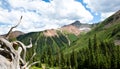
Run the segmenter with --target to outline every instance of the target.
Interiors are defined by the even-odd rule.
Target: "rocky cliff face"
[[[81,31],[79,30],[80,29],[75,26],[71,25],[66,25],[68,26],[64,26],[58,30],[62,30],[60,31],[70,33],[75,35],[76,35],[76,36],[80,34]]]

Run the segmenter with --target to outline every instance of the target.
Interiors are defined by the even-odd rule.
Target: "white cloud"
[[[113,14],[115,12],[110,12],[108,13],[102,13],[101,16],[101,21],[102,21]]]
[[[2,26],[4,25],[0,26],[0,35],[3,34],[7,33],[9,31],[9,27],[7,26]]]
[[[115,12],[119,10],[120,10],[120,0],[84,0],[84,1],[87,5],[88,9],[89,8],[94,12],[102,13],[101,14],[101,20],[102,20],[113,14]]]
[[[96,0],[84,0],[84,2],[88,5],[86,6],[92,9],[92,10],[98,12],[98,11],[101,12],[112,12],[116,11],[120,9],[120,3],[119,5],[120,1],[120,0],[100,0],[102,1]]]
[[[0,23],[4,23],[6,25],[0,25],[0,26],[0,30],[2,30],[1,28],[3,28],[2,26],[6,27],[9,23],[9,26],[12,26],[16,24],[19,19],[20,16],[23,15],[23,19],[21,24],[20,25],[17,29],[22,31],[24,32],[39,31],[52,28],[57,28],[64,25],[71,23],[75,20],[80,20],[80,21],[85,23],[86,22],[90,22],[93,18],[93,17],[89,11],[87,11],[81,3],[74,0],[52,0],[49,2],[45,2],[41,0],[8,0],[9,5],[10,5],[9,7],[10,11],[6,9],[2,9],[4,8],[0,7]],[[5,31],[0,31],[0,34],[2,33],[6,33]]]

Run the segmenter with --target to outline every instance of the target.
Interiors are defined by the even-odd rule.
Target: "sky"
[[[120,0],[0,0],[0,34],[4,34],[7,33],[12,26],[16,25],[22,15],[23,17],[21,24],[16,28],[12,31],[17,30],[22,31],[26,33],[36,31],[41,31],[47,29],[53,29],[60,28],[60,27],[71,23],[77,20],[78,20],[82,23],[96,23],[102,21],[106,18],[108,17],[117,11],[120,10]]]

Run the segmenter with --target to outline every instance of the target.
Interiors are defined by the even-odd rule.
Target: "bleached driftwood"
[[[12,31],[12,29],[17,27],[20,23],[22,19],[22,15],[20,19],[20,20],[17,25],[12,27],[8,33],[4,37],[0,36],[0,69],[28,69],[32,66],[31,65],[38,63],[38,61],[36,62],[34,62],[30,64],[31,59],[32,60],[36,53],[35,52],[29,61],[27,61],[25,60],[26,54],[26,52],[27,48],[31,48],[32,46],[32,39],[30,39],[30,45],[27,46],[23,44],[23,43],[19,41],[15,41],[11,42],[9,40],[9,36]],[[18,47],[17,51],[13,46],[15,43],[17,47],[18,45]],[[20,53],[23,51],[23,54]],[[8,56],[10,57],[7,57]]]

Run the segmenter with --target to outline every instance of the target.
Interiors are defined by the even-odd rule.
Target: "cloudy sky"
[[[21,15],[23,16],[23,18],[21,24],[15,29],[13,30],[19,30],[24,32],[39,31],[47,29],[56,28],[58,28],[64,25],[70,24],[76,20],[78,20],[83,23],[95,23],[103,20],[114,13],[120,9],[120,0],[0,0],[0,34],[2,34],[7,33],[11,26],[12,26],[16,25],[19,20]]]

